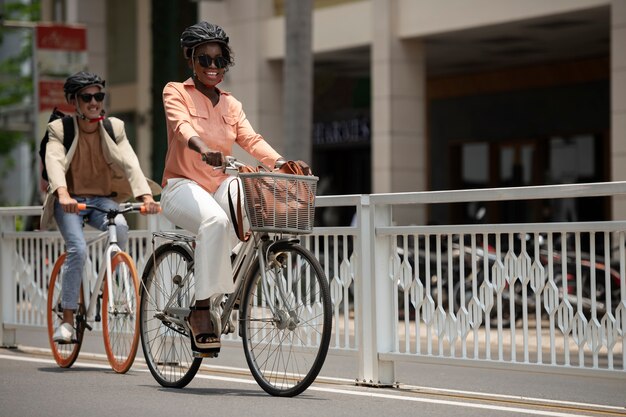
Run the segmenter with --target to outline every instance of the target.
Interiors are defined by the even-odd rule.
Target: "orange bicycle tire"
[[[109,311],[109,298],[108,283],[106,279],[103,284],[102,311],[102,331],[107,358],[113,370],[118,373],[126,373],[131,367],[135,358],[139,341],[139,281],[135,265],[131,257],[126,252],[117,252],[111,259],[112,274],[111,281],[114,285],[113,291],[114,301],[114,311]],[[129,306],[125,298],[125,281],[132,286],[133,297]],[[128,281],[118,275],[121,264],[127,267],[121,271],[128,271]]]
[[[54,330],[61,324],[62,318],[62,312],[60,312],[60,300],[63,276],[61,276],[62,268],[66,258],[66,253],[63,253],[56,261],[53,268],[48,285],[47,310],[47,322],[48,338],[52,353],[56,363],[63,368],[68,368],[72,366],[77,359],[82,343],[84,330],[84,326],[78,324],[76,333],[78,342],[71,344],[61,344],[54,342],[53,337]],[[82,282],[79,291],[79,313],[84,310],[83,289]]]

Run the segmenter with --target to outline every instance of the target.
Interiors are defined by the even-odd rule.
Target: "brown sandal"
[[[201,352],[205,350],[212,350],[221,346],[220,341],[220,337],[221,331],[216,332],[215,329],[220,330],[221,322],[218,313],[209,306],[203,306],[199,307],[195,306],[190,307],[191,312],[196,311],[209,311],[209,317],[211,324],[211,330],[207,332],[196,333],[192,327],[190,318],[191,314],[185,318],[188,324],[190,331],[190,337],[192,345],[192,350]]]

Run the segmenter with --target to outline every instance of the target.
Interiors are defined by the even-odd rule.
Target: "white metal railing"
[[[313,234],[302,237],[302,241],[320,259],[330,283],[333,306],[333,337],[331,341],[331,354],[347,354],[357,358],[359,382],[385,385],[395,383],[395,363],[403,361],[417,361],[536,370],[549,368],[553,371],[594,373],[626,379],[624,359],[626,355],[626,222],[443,225],[433,226],[395,225],[394,208],[402,206],[420,208],[429,204],[601,196],[612,196],[626,193],[626,182],[605,183],[473,190],[319,197],[317,207],[352,207],[356,213],[356,226],[314,228]],[[62,250],[62,240],[57,232],[14,232],[15,216],[40,215],[38,207],[0,208],[0,295],[3,344],[15,344],[15,330],[21,326],[45,327],[45,306],[47,281],[53,262]],[[171,227],[154,220],[146,230],[131,230],[128,248],[140,271],[152,250],[150,242],[151,231]],[[95,263],[101,250],[95,245],[90,253]]]

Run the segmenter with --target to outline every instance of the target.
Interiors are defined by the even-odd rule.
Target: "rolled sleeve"
[[[174,135],[174,139],[181,140],[187,143],[192,136],[200,136],[193,127],[190,120],[190,116],[187,103],[181,93],[176,89],[172,83],[168,83],[163,90],[163,100],[167,122]]]

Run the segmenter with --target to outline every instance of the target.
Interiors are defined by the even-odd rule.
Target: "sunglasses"
[[[196,57],[199,64],[204,68],[209,68],[213,62],[218,69],[225,68],[228,64],[228,60],[222,56],[218,56],[214,58],[207,55],[200,55]]]
[[[93,98],[98,102],[102,102],[104,99],[106,94],[103,92],[97,92],[99,93],[91,94],[87,93],[79,94],[79,96],[84,103],[90,103]]]

